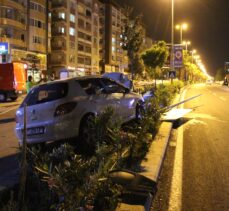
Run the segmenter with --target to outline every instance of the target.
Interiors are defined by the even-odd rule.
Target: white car
[[[99,114],[102,111],[108,106],[112,106],[114,108],[115,116],[121,118],[125,122],[137,117],[140,113],[139,108],[140,103],[144,101],[141,95],[132,92],[128,89],[120,84],[110,79],[97,76],[88,76],[54,81],[34,87],[30,91],[16,112],[16,124],[15,131],[20,143],[22,145],[24,125],[24,106],[26,103],[26,112],[27,120],[26,124],[27,128],[27,143],[31,144],[45,142],[67,139],[79,136],[83,138],[87,137],[87,130],[84,128],[90,116]]]

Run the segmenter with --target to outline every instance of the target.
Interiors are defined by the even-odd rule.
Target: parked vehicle
[[[225,76],[223,83],[224,86],[228,86],[229,82],[229,74]]]
[[[24,105],[27,104],[27,143],[37,143],[61,140],[71,138],[78,136],[87,143],[88,141],[89,143],[87,126],[90,118],[102,112],[108,106],[112,106],[114,109],[114,117],[119,118],[124,122],[125,122],[137,117],[139,113],[139,105],[143,100],[142,96],[136,93],[132,92],[127,88],[120,84],[110,79],[97,76],[86,76],[54,81],[39,85],[32,88],[16,112],[16,134],[19,140],[19,143],[22,144],[24,124],[23,120],[24,116]]]
[[[212,85],[213,84],[213,80],[211,79],[207,79],[206,82],[207,85]]]
[[[24,63],[16,62],[12,62],[14,63],[6,63],[0,64],[0,101],[6,101],[8,97],[9,98],[12,100],[16,100],[17,99],[19,94],[27,92],[26,91],[26,72],[25,68]]]

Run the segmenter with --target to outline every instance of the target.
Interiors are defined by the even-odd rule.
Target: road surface
[[[18,142],[14,132],[15,122],[15,113],[16,109],[20,104],[23,98],[19,98],[16,102],[10,102],[0,103],[0,190],[5,187],[14,184],[18,181],[18,165],[19,167],[18,158]]]
[[[184,118],[175,124],[171,139],[168,147],[166,156],[159,181],[157,194],[153,204],[152,210],[159,211],[169,210],[170,211],[198,211],[202,210],[211,211],[229,211],[229,119],[229,88],[216,85],[209,85],[202,84],[189,87],[181,96],[181,100],[194,96],[198,94],[203,94],[200,97],[188,102],[183,105],[184,108],[192,108],[196,109]]]

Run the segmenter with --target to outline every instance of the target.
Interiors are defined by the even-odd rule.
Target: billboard
[[[174,66],[175,68],[179,68],[183,66],[183,52],[182,54],[183,46],[181,45],[174,45]]]
[[[9,46],[8,42],[0,42],[0,55],[5,54],[9,54]]]

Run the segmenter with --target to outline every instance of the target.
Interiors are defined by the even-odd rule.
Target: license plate
[[[28,128],[27,130],[27,134],[28,136],[35,135],[44,134],[45,128],[43,127],[35,127],[33,128]],[[23,134],[23,129],[22,132]]]

